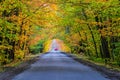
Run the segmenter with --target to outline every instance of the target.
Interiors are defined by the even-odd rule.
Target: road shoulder
[[[31,58],[31,59],[26,61],[22,63],[16,67],[11,68],[7,70],[4,72],[0,73],[0,80],[12,80],[13,77],[22,72],[30,68],[30,65],[37,61],[39,58],[39,56],[38,56]]]
[[[85,60],[81,59],[83,58],[78,58],[77,56],[70,54],[66,54],[68,56],[72,58],[78,62],[79,62],[85,65],[89,66],[94,69],[98,71],[102,74],[106,75],[106,77],[110,78],[112,80],[120,80],[120,72],[119,71],[115,71],[108,68],[104,66],[98,65],[89,61]],[[66,53],[62,53],[64,54]]]

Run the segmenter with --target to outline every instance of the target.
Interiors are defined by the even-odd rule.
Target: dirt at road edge
[[[16,76],[18,74],[26,70],[27,69],[29,69],[31,64],[32,64],[38,60],[39,58],[39,56],[38,56],[36,57],[35,57],[31,59],[20,64],[19,66],[15,67],[12,68],[7,70],[4,72],[0,73],[0,80],[12,80],[12,78]]]

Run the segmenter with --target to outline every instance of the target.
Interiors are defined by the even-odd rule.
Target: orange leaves
[[[86,3],[93,1],[91,0],[85,0],[85,2],[88,2]]]
[[[20,44],[24,44],[22,43],[25,42],[28,38],[28,36],[24,35],[20,35],[19,38]]]
[[[34,39],[30,40],[29,44],[32,45],[38,44],[36,43],[41,40],[41,36],[36,36]]]
[[[56,40],[57,44],[59,44],[60,47],[59,48],[61,51],[66,52],[71,52],[70,48],[61,40],[57,39],[53,39]]]
[[[29,20],[26,20],[24,24],[22,25],[22,29],[28,31],[29,31],[30,24]]]
[[[110,0],[108,0],[96,0],[99,2],[106,2]]]
[[[50,47],[51,47],[52,40],[49,40],[45,42],[44,45],[44,52],[46,52],[50,51]]]
[[[37,7],[39,7],[44,3],[40,0],[31,0],[33,1],[29,0],[31,1],[27,1],[27,4],[31,5],[31,7],[36,8]],[[35,7],[33,7],[33,6],[34,6]]]
[[[75,34],[74,34],[69,37],[70,39],[69,38],[70,43],[72,43],[74,45],[80,44],[79,43],[80,38],[78,33],[77,33]]]
[[[52,10],[56,11],[57,9],[58,11],[58,8],[56,4],[51,4],[50,6]]]
[[[59,42],[61,49],[60,47],[61,51],[66,52],[71,52],[71,50],[66,44],[59,40]]]
[[[114,34],[113,35],[114,31],[113,32],[112,27],[109,27],[101,29],[99,31],[102,36],[113,36]]]
[[[53,40],[54,40],[55,40],[57,45],[59,45],[57,47],[60,51],[67,52],[71,52],[70,48],[61,40],[57,39],[49,40],[44,43],[44,52],[47,52],[51,50],[52,44]]]

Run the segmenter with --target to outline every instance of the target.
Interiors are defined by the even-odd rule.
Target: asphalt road
[[[106,78],[105,77],[105,76],[91,68],[80,63],[76,61],[64,54],[58,51],[54,51],[50,52],[46,54],[40,56],[38,61],[31,65],[31,68],[16,76],[13,80],[111,80]]]
[[[78,62],[74,60],[70,57],[69,57],[65,54],[61,53],[60,50],[61,50],[60,47],[59,43],[54,39],[51,44],[50,50],[49,53],[41,55],[40,56],[38,61],[31,65],[31,68],[18,75],[14,78],[12,79],[15,80],[110,80],[106,78],[101,74],[93,69]]]

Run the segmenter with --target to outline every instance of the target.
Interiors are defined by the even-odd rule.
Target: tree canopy
[[[106,63],[108,63],[115,64],[120,66],[120,58],[119,60],[120,54],[120,5],[120,1],[118,0],[12,0],[14,1],[8,0],[0,0],[0,62],[1,64],[5,64],[10,62],[16,59],[22,59],[26,57],[30,52],[32,53],[41,50],[42,52],[43,47],[43,43],[46,41],[58,38],[59,39],[63,40],[71,49],[71,53],[83,54],[86,56],[90,57],[90,59],[98,59],[102,60]]]

